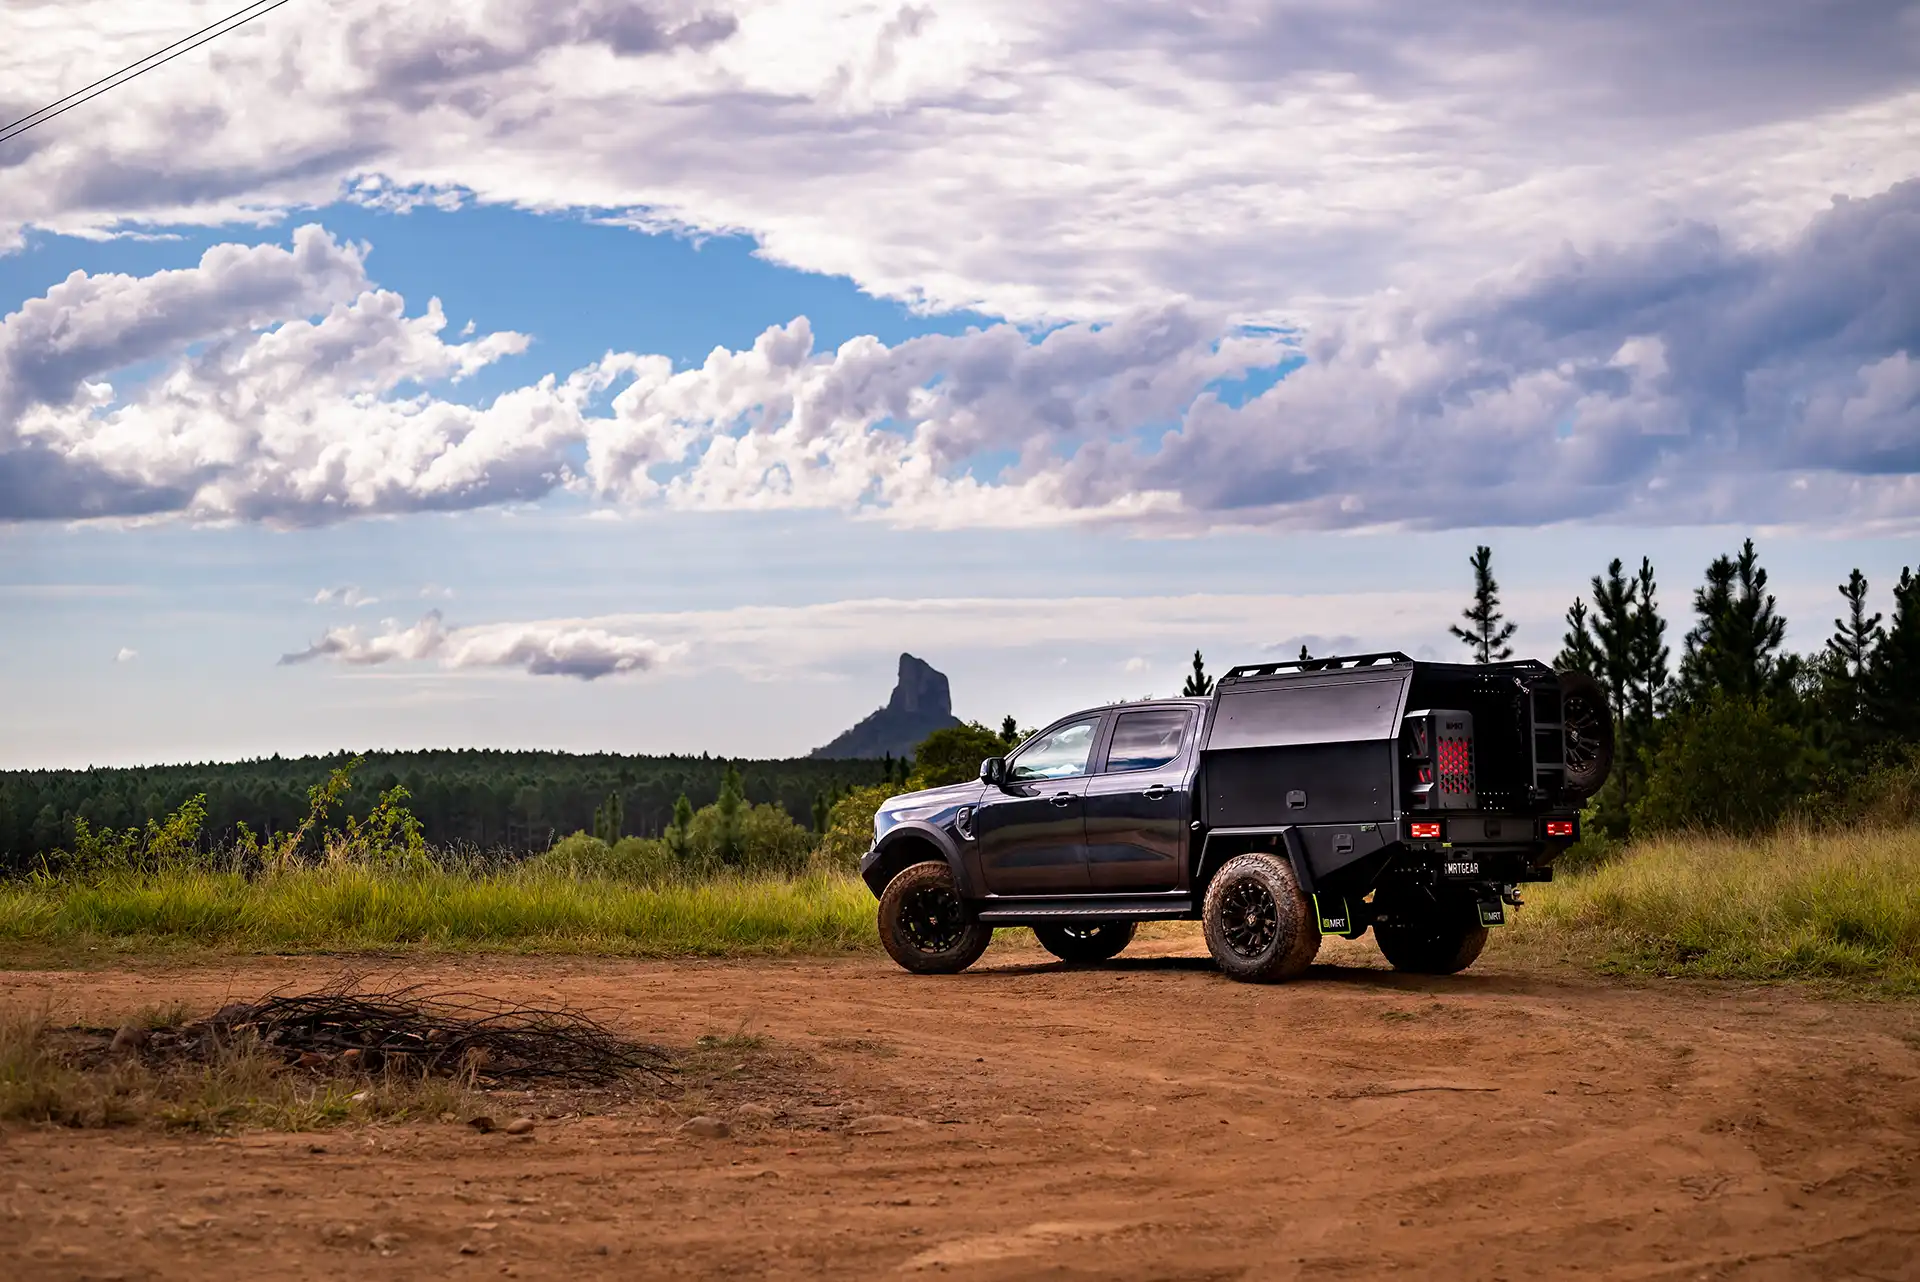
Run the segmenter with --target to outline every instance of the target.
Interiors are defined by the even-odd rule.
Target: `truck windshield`
[[[1064,725],[1046,733],[1016,757],[1010,766],[1009,777],[1014,780],[1059,779],[1085,774],[1098,719],[1093,718]]]

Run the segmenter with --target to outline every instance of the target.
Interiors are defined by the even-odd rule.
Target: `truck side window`
[[[1104,772],[1123,772],[1150,769],[1167,764],[1179,756],[1191,716],[1184,709],[1161,709],[1124,713],[1118,716],[1104,766]]]
[[[1012,780],[1048,780],[1075,777],[1087,773],[1088,758],[1099,721],[1097,717],[1058,727],[1042,736],[1019,754],[1010,765],[1009,776]]]

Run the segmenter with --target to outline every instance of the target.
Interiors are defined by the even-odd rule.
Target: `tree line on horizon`
[[[695,813],[720,803],[731,773],[737,794],[728,807],[774,807],[802,830],[819,832],[833,803],[854,789],[905,782],[909,762],[891,758],[876,760],[791,759],[734,761],[710,756],[645,756],[482,750],[359,753],[352,788],[340,801],[342,817],[367,818],[390,790],[401,787],[427,841],[436,847],[515,855],[544,850],[559,838],[581,830],[607,839],[667,837],[680,807]],[[205,796],[204,833],[215,846],[232,842],[242,824],[262,836],[291,832],[310,814],[310,791],[357,757],[339,754],[165,766],[0,772],[0,873],[24,872],[53,851],[72,848],[78,819],[94,830],[124,830],[163,821],[197,796]]]

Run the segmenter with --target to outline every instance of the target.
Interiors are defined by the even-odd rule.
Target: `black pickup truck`
[[[1612,722],[1602,688],[1590,677],[1530,661],[1477,665],[1427,663],[1391,653],[1234,667],[1207,698],[1149,700],[1088,710],[1057,720],[1005,757],[985,760],[978,780],[894,797],[881,807],[860,873],[879,899],[879,933],[890,955],[910,972],[953,973],[974,963],[998,926],[1030,926],[1046,948],[1070,963],[1106,960],[1127,947],[1139,921],[1198,918],[1219,967],[1239,980],[1284,980],[1305,972],[1326,933],[1355,938],[1370,928],[1387,961],[1400,970],[1449,974],[1470,966],[1524,883],[1551,880],[1553,860],[1580,836],[1579,805],[1600,788],[1612,764]]]

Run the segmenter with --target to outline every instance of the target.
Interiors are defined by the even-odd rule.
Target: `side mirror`
[[[982,782],[997,787],[1005,782],[1007,775],[1005,758],[1000,757],[991,757],[984,760],[981,765],[979,777]]]

